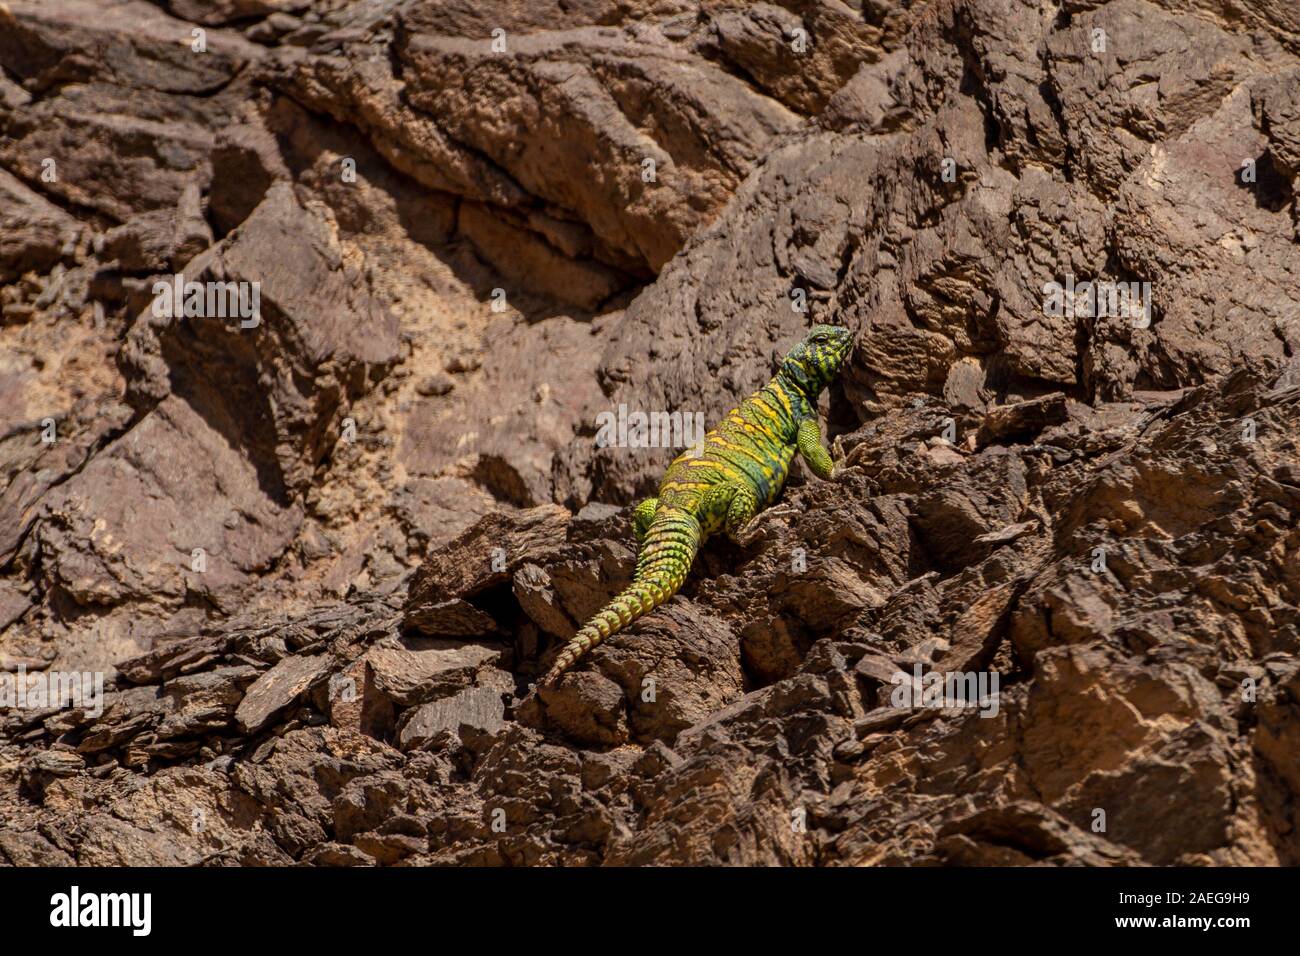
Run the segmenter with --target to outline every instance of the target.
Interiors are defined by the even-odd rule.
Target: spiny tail
[[[642,545],[632,583],[585,624],[564,648],[539,684],[544,685],[552,682],[590,650],[640,617],[667,601],[682,586],[702,539],[701,527],[695,517],[685,510],[661,508],[652,521]]]

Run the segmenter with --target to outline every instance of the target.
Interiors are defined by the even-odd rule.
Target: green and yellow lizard
[[[821,442],[816,409],[819,394],[836,377],[852,346],[852,333],[846,328],[818,324],[788,353],[774,379],[726,415],[717,428],[705,435],[702,449],[689,451],[672,461],[656,496],[638,503],[633,514],[633,526],[640,548],[632,583],[588,621],[562,650],[540,684],[550,684],[591,649],[669,599],[681,587],[698,550],[708,536],[722,529],[734,539],[746,537],[745,526],[780,494],[796,449],[819,478],[832,479],[835,465]]]

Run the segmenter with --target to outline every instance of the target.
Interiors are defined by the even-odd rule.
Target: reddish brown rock
[[[1300,686],[1300,379],[1296,267],[1300,26],[1291,7],[1099,0],[1046,11],[1024,0],[892,4],[643,0],[393,2],[8,0],[0,15],[0,667],[104,674],[103,707],[30,706],[0,712],[0,863],[19,865],[1297,865]],[[851,326],[857,346],[821,410],[839,467],[832,483],[795,466],[783,502],[743,547],[718,537],[705,544],[680,594],[591,653],[552,687],[530,688],[577,626],[629,582],[636,556],[627,505],[650,492],[677,449],[597,442],[601,412],[683,412],[711,423],[753,388],[812,320]],[[259,283],[260,323],[154,316],[154,283],[181,271],[191,280]],[[1149,315],[1049,308],[1055,282],[1150,283]]]

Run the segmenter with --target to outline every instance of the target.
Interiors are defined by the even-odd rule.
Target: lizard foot
[[[872,446],[869,441],[861,441],[846,452],[840,437],[837,437],[832,446],[832,454],[834,462],[833,479],[841,477],[847,469],[856,465],[861,461]]]
[[[790,504],[780,504],[759,513],[736,532],[730,535],[732,541],[743,547],[747,547],[760,537],[764,537],[769,523],[773,519],[792,517],[800,512]]]

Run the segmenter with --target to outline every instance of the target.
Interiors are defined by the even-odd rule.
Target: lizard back
[[[744,482],[752,488],[762,506],[770,505],[782,490],[796,449],[794,439],[799,422],[813,414],[813,408],[805,396],[778,376],[725,415],[717,427],[706,434],[699,450],[691,449],[679,456],[671,463],[659,488],[660,507],[676,507],[692,512],[699,521],[706,536],[720,530],[726,515],[726,507],[707,507],[706,494],[712,486],[725,482]]]

